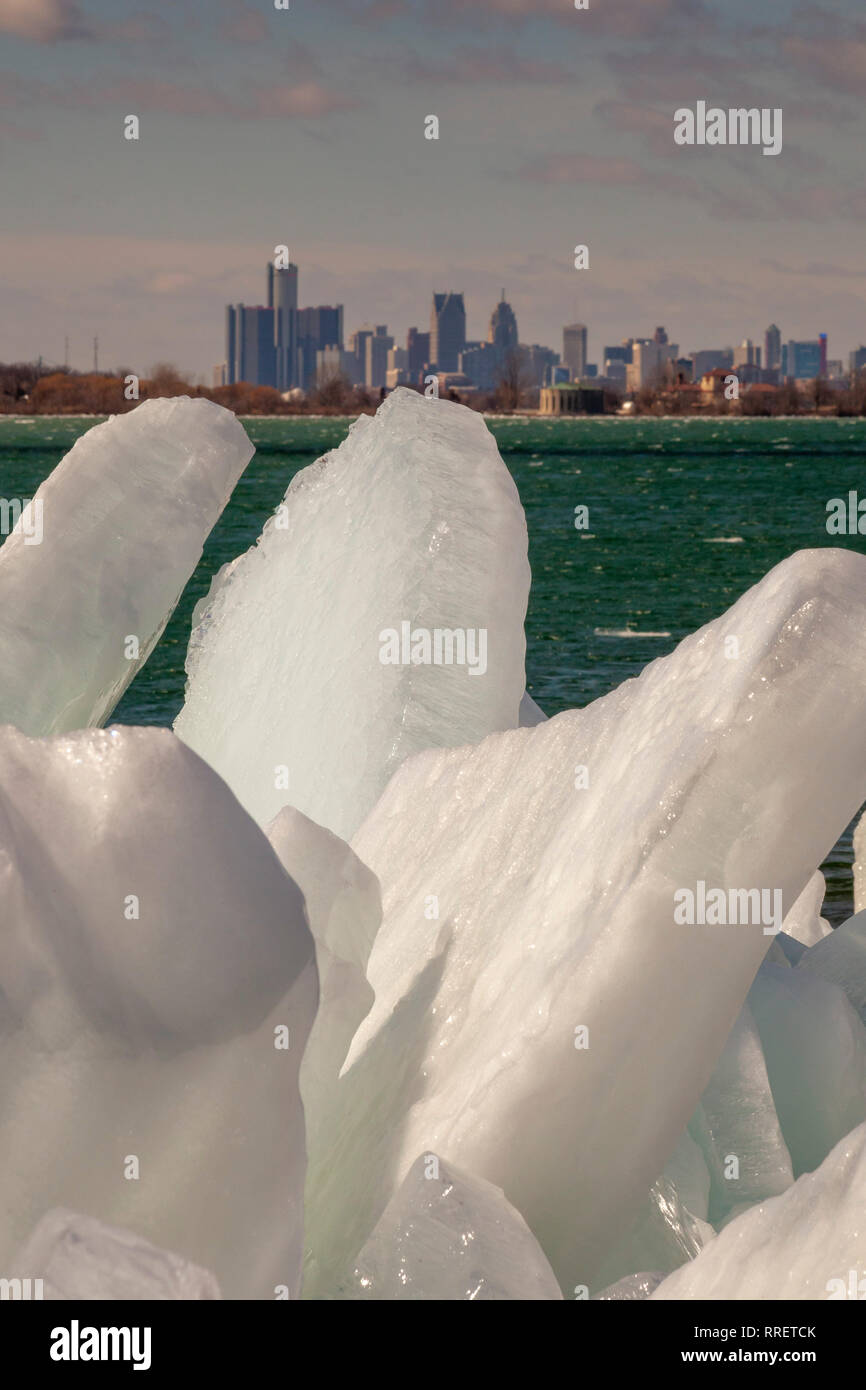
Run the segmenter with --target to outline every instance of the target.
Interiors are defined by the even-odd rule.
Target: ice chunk
[[[715,1232],[707,1220],[710,1176],[701,1151],[688,1133],[684,1133],[663,1172],[653,1185],[628,1233],[606,1255],[593,1282],[595,1287],[612,1283],[637,1267],[651,1265],[666,1273],[696,1255]]]
[[[859,819],[853,835],[853,872],[854,894],[854,910],[856,914],[866,909],[866,810]]]
[[[168,1251],[158,1248],[131,1231],[109,1226],[95,1218],[62,1209],[53,1209],[45,1214],[12,1264],[19,1277],[43,1280],[42,1297],[47,1300],[218,1300],[221,1296],[217,1282],[211,1273]]]
[[[337,1079],[355,1032],[372,1005],[374,995],[365,974],[372,945],[381,920],[381,897],[378,881],[343,840],[290,807],[283,808],[265,832],[286,871],[302,890],[315,946],[320,986],[319,1008],[301,1062],[300,1084],[305,1114],[308,1152],[314,1151],[323,1112],[333,1100]]]
[[[795,1175],[816,1168],[836,1142],[866,1118],[866,1030],[840,988],[803,969],[764,964],[758,972],[748,998],[758,1028],[780,1124],[789,1149]]]
[[[783,1191],[794,1182],[791,1158],[781,1130],[760,1038],[751,1010],[746,1004],[736,1021],[702,1097],[700,1113],[692,1127],[705,1152],[713,1181],[712,1216],[717,1219],[737,1204],[752,1204]]]
[[[476,742],[492,731],[515,727],[524,686],[524,620],[529,584],[526,525],[516,489],[482,417],[468,408],[401,388],[391,393],[375,416],[358,419],[341,446],[298,474],[255,546],[219,576],[199,612],[187,659],[187,700],[175,724],[177,733],[216,768],[259,822],[265,824],[287,803],[348,839],[404,759],[420,749]]]
[[[425,1144],[504,1189],[539,1239],[564,1289],[591,1283],[595,1268],[662,1169],[708,1081],[770,939],[762,925],[685,925],[675,921],[675,895],[702,882],[725,889],[775,889],[792,905],[862,799],[866,778],[866,659],[861,639],[866,607],[866,556],[830,548],[792,555],[720,618],[605,698],[532,727],[496,735],[474,748],[428,752],[403,765],[352,844],[382,883],[384,917],[368,968],[377,1001],[352,1044],[332,1121],[332,1156],[308,1180],[308,1270],[304,1292],[326,1289],[353,1257],[388,1200],[391,1175],[402,1176]]]
[[[547,716],[527,692],[524,692],[519,708],[519,727],[532,727],[546,720]]]
[[[829,935],[804,953],[798,965],[798,969],[820,977],[840,987],[864,1024],[866,1024],[866,911],[861,911],[841,925]]]
[[[665,1277],[662,1272],[641,1272],[624,1277],[595,1296],[597,1301],[634,1301],[648,1299]]]
[[[32,517],[41,516],[42,543],[33,544],[19,527],[0,548],[0,724],[11,723],[31,734],[56,733],[103,723],[156,643],[200,557],[203,545],[254,450],[243,428],[232,413],[208,401],[183,398],[146,401],[131,412],[94,427],[81,437],[35,494]]]
[[[593,1282],[595,1287],[609,1285],[638,1268],[651,1267],[660,1271],[659,1279],[686,1260],[695,1257],[716,1232],[707,1219],[710,1188],[710,1175],[701,1150],[688,1133],[684,1133],[663,1172],[653,1185],[626,1237],[607,1253]]]
[[[276,1285],[297,1292],[301,1251],[304,1130],[296,1075],[317,1002],[316,968],[302,897],[265,838],[218,776],[167,730],[115,728],[33,740],[10,728],[0,730],[0,1170],[0,1270],[8,1270],[12,1254],[49,1206],[60,1205],[124,1228],[213,1272],[227,1298],[273,1298]]]
[[[822,918],[820,914],[826,891],[826,884],[823,874],[817,870],[809,880],[800,896],[785,917],[784,930],[787,935],[807,947],[814,945],[833,930],[829,922]]]
[[[339,1294],[342,1298],[381,1300],[491,1301],[562,1300],[562,1292],[538,1244],[524,1220],[496,1186],[465,1173],[430,1152],[417,1158],[367,1241]]]
[[[857,1293],[857,1280],[866,1272],[866,1222],[862,1219],[866,1200],[866,1126],[862,1125],[840,1141],[816,1171],[801,1178],[784,1193],[748,1210],[730,1223],[696,1259],[668,1276],[651,1296],[655,1299],[818,1300],[865,1296],[866,1278]],[[850,1273],[856,1271],[852,1296]]]

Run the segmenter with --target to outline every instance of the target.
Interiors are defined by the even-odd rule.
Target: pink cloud
[[[687,196],[701,196],[699,187],[689,178],[648,169],[636,161],[628,158],[612,159],[589,155],[551,155],[535,163],[525,166],[519,176],[531,181],[553,184],[593,184],[608,187],[630,187]]]
[[[84,20],[77,0],[0,0],[0,31],[36,42],[50,42],[60,39],[89,37],[91,32]]]

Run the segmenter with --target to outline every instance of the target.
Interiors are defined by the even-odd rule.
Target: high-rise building
[[[787,347],[787,359],[786,376],[796,379],[813,379],[818,377],[821,370],[822,351],[820,341],[816,339],[803,341],[789,340]]]
[[[587,357],[587,327],[577,322],[563,327],[563,340],[562,361],[570,370],[572,380],[578,380],[584,373]]]
[[[730,348],[699,350],[692,353],[693,371],[693,380],[698,383],[708,372],[722,368],[732,368],[734,354]]]
[[[827,353],[828,345],[828,335],[825,333],[819,333],[819,374],[822,378],[826,378],[828,374],[828,357]]]
[[[494,347],[498,357],[504,358],[508,352],[517,348],[519,341],[518,329],[516,317],[510,305],[505,299],[505,290],[502,289],[500,301],[494,309],[490,320],[488,334],[488,343]]]
[[[633,340],[628,341],[630,342],[614,346],[604,346],[601,359],[605,362],[619,362],[625,364],[631,363],[632,359],[632,348]]]
[[[469,344],[459,357],[459,369],[480,391],[490,391],[495,390],[499,382],[502,367],[505,361],[505,354],[500,356],[492,342]]]
[[[432,298],[430,336],[430,358],[439,372],[457,372],[459,357],[466,344],[466,319],[463,293],[448,292],[441,294],[434,293]]]
[[[652,341],[656,344],[663,346],[668,344],[668,336],[664,327],[659,325],[655,330]]]
[[[431,360],[430,353],[430,333],[420,332],[415,326],[408,328],[407,339],[407,370],[411,380],[417,381],[424,369]]]
[[[866,367],[866,346],[861,345],[856,349],[852,350],[849,355],[849,371],[854,376],[858,376]]]
[[[320,305],[297,310],[298,383],[306,390],[315,383],[317,370],[317,353],[328,347],[343,348],[343,305],[332,306]]]
[[[378,325],[372,334],[368,335],[365,341],[365,367],[364,382],[367,387],[379,390],[387,385],[388,355],[394,344],[394,338],[388,334],[386,325]]]
[[[245,382],[255,385],[277,386],[276,365],[274,311],[272,307],[239,305],[227,306],[226,345],[227,378],[229,384]]]
[[[627,369],[627,385],[629,390],[636,391],[648,386],[653,387],[659,385],[665,372],[665,364],[670,358],[672,345],[659,343],[654,340],[635,340],[632,350],[632,362]]]
[[[781,349],[782,343],[780,328],[774,323],[767,328],[765,333],[764,364],[767,369],[778,370],[781,366]]]
[[[276,383],[279,389],[285,391],[298,384],[297,337],[298,267],[293,263],[284,268],[277,268],[271,263],[267,265],[267,304],[274,312]]]

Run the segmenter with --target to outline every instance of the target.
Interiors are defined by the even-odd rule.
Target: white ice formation
[[[74,505],[70,460],[89,502],[43,574],[18,540],[0,553],[0,595],[5,717],[51,737],[0,728],[0,1269],[87,1296],[254,1299],[297,1297],[316,1299],[826,1298],[865,1261],[866,913],[827,933],[819,867],[866,797],[866,557],[837,547],[793,554],[717,619],[605,698],[547,720],[525,691],[522,626],[528,577],[525,526],[515,489],[482,419],[462,408],[398,391],[336,451],[298,475],[257,546],[224,570],[198,611],[178,732],[121,728],[68,732],[68,723],[102,719],[126,678],[113,644],[124,629],[154,641],[247,452],[240,427],[187,402],[140,409],[98,439],[154,425],[154,458],[139,440],[140,478],[86,436],[44,488]],[[437,631],[486,638],[486,665],[380,662],[381,633],[408,624],[410,649]],[[186,481],[170,498],[165,474],[174,467]],[[17,586],[28,565],[36,577],[30,599]]]
[[[850,1274],[855,1270],[855,1285],[866,1269],[866,1223],[862,1217],[866,1204],[866,1125],[862,1125],[840,1141],[816,1171],[803,1176],[784,1193],[746,1211],[729,1224],[699,1256],[668,1276],[650,1296],[655,1299],[687,1299],[836,1300],[850,1298]],[[866,1291],[866,1277],[854,1298],[862,1299]]]
[[[500,1189],[455,1168],[429,1151],[415,1161],[368,1239],[338,1296],[369,1300],[504,1301],[562,1300],[562,1293],[540,1247],[519,1213],[508,1203]]]
[[[390,1188],[426,1146],[502,1188],[538,1237],[564,1288],[590,1282],[605,1249],[661,1170],[699,1099],[770,941],[771,924],[687,925],[674,920],[675,894],[700,883],[727,891],[763,889],[792,906],[860,802],[866,782],[866,686],[861,638],[866,607],[866,558],[844,550],[798,552],[774,570],[725,614],[605,698],[532,727],[492,736],[475,747],[424,753],[403,764],[352,844],[382,882],[384,915],[368,967],[377,1002],[353,1042],[334,1115],[332,1161],[308,1180],[309,1287],[314,1290],[346,1266],[387,1203]],[[739,657],[730,659],[730,635],[737,636]]]
[[[11,723],[30,734],[58,733],[103,723],[156,643],[202,553],[202,547],[254,450],[242,426],[232,413],[204,399],[179,398],[151,400],[82,434],[31,501],[30,539],[23,519],[0,548],[0,724]],[[41,543],[32,539],[41,528]]]
[[[315,959],[301,895],[265,838],[218,776],[167,730],[115,727],[33,740],[10,728],[0,730],[0,1024],[2,1071],[0,1105],[0,1270],[11,1268],[11,1257],[49,1207],[62,1206],[128,1230],[214,1273],[226,1298],[273,1298],[276,1285],[298,1292],[305,1138],[297,1074],[318,998]]]
[[[351,836],[406,756],[427,748],[476,742],[492,731],[515,727],[524,690],[524,622],[529,583],[526,527],[516,488],[481,415],[467,408],[398,388],[373,417],[361,417],[340,447],[296,475],[254,547],[217,574],[208,596],[198,607],[187,660],[187,697],[175,731],[218,770],[261,825],[288,803],[344,838]]]
[[[170,1252],[156,1247],[133,1232],[108,1225],[98,1219],[62,1209],[52,1209],[45,1214],[11,1264],[17,1279],[42,1280],[41,1294],[44,1300],[60,1301],[75,1300],[218,1300],[222,1295],[212,1274]]]

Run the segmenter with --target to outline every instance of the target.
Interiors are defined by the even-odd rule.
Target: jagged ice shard
[[[690,1263],[671,1273],[650,1296],[655,1299],[861,1300],[866,1294],[866,1221],[866,1125],[861,1125],[839,1142],[817,1170],[801,1177],[787,1191],[739,1215]]]
[[[675,894],[685,889],[768,890],[790,908],[861,803],[866,782],[866,640],[866,558],[846,550],[799,552],[778,566],[722,616],[604,699],[535,726],[492,736],[476,747],[426,752],[403,764],[352,845],[382,882],[384,918],[369,963],[377,1003],[357,1034],[340,1085],[328,1157],[308,1178],[306,1294],[314,1296],[338,1281],[387,1203],[391,1187],[426,1147],[502,1188],[538,1237],[564,1289],[591,1282],[593,1271],[667,1160],[706,1085],[775,929],[763,923],[689,925],[675,920]],[[424,913],[432,895],[439,905],[435,921]]]
[[[526,525],[517,490],[482,417],[467,408],[398,387],[372,417],[359,418],[340,447],[297,474],[255,546],[221,571],[198,609],[187,660],[187,698],[174,729],[217,770],[261,825],[288,803],[344,838],[350,838],[405,757],[426,748],[476,742],[493,731],[515,727],[524,690],[524,621],[529,583]]]
[[[34,740],[11,728],[0,729],[0,1193],[0,1270],[12,1270],[12,1257],[48,1209],[59,1205],[124,1229],[213,1274],[226,1298],[274,1299],[277,1286],[297,1294],[302,1250],[302,1198],[305,1170],[304,1127],[297,1073],[318,1000],[314,950],[301,895],[264,836],[216,774],[167,730],[116,727]]]
[[[364,1246],[348,1278],[344,1280],[339,1296],[348,1299],[436,1301],[519,1301],[562,1300],[562,1294],[547,1261],[522,1217],[495,1186],[461,1171],[433,1153],[418,1156]]]
[[[130,412],[93,427],[74,444],[31,501],[30,538],[22,520],[0,548],[0,724],[13,724],[29,734],[51,734],[103,723],[156,643],[200,557],[203,545],[254,451],[243,427],[232,413],[208,401],[183,398],[146,401]]]

